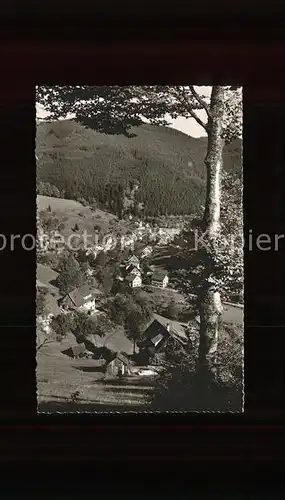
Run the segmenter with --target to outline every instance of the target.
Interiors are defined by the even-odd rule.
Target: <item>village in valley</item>
[[[43,307],[37,317],[38,339],[38,401],[46,411],[65,408],[68,401],[83,404],[85,410],[107,411],[147,408],[155,380],[165,368],[164,363],[165,352],[170,349],[182,348],[192,339],[193,345],[197,344],[198,320],[182,295],[173,285],[170,278],[173,255],[177,253],[176,239],[182,230],[181,223],[176,219],[177,228],[153,227],[148,223],[127,218],[126,226],[133,229],[132,234],[128,229],[123,239],[119,241],[119,249],[112,249],[111,236],[105,237],[105,242],[74,251],[55,244],[38,251],[37,278],[38,299],[43,298]],[[75,216],[80,207],[88,220],[90,210],[94,219],[97,211],[70,200],[62,200],[62,204],[58,210],[59,199],[38,195],[38,208],[49,207],[39,211],[39,220],[46,220],[44,216],[55,217],[51,211],[54,203],[59,225],[60,218],[66,219],[66,214]],[[60,291],[59,273],[54,269],[59,269],[61,262],[71,265],[71,259],[81,262],[78,267],[81,285],[74,287],[68,286],[65,294]],[[227,305],[224,313],[226,324],[237,323],[242,324],[242,310],[240,305]],[[108,265],[108,259],[116,259],[112,269],[112,277],[107,273],[99,282],[98,277],[104,265]],[[133,315],[127,318],[132,309],[122,314],[122,307],[133,308]],[[54,261],[53,266],[40,263]],[[169,219],[174,226],[175,217]],[[68,371],[73,372],[69,380]]]
[[[36,155],[38,168],[37,191],[37,312],[37,390],[38,412],[110,412],[169,411],[184,407],[179,400],[177,387],[185,386],[184,378],[194,373],[199,353],[200,316],[197,304],[198,290],[196,272],[185,267],[185,249],[189,230],[193,227],[204,191],[195,177],[193,190],[197,189],[197,201],[193,211],[182,208],[184,194],[177,200],[173,199],[176,184],[180,186],[180,178],[170,182],[169,202],[155,192],[163,189],[160,179],[150,178],[149,188],[138,166],[132,179],[121,183],[119,179],[102,181],[107,163],[102,162],[102,172],[98,169],[94,178],[92,173],[82,180],[82,155],[89,164],[96,154],[106,155],[107,139],[114,156],[113,138],[99,133],[91,137],[91,132],[69,120],[37,122],[38,132]],[[221,382],[234,385],[242,376],[243,322],[243,294],[233,286],[223,300],[219,321],[220,347],[217,364]],[[134,165],[142,161],[139,152],[131,146],[132,162],[127,158],[129,148],[125,154],[126,170],[134,171]],[[115,171],[121,160],[122,150],[139,139],[127,139],[116,153]],[[195,411],[196,401],[189,401],[184,409]],[[98,178],[99,188],[94,197],[92,187]],[[63,167],[67,155],[73,156],[73,162]],[[148,133],[151,126],[147,124],[138,135]],[[169,133],[167,127],[158,127],[158,133]],[[187,279],[181,274],[183,265],[187,270]],[[88,140],[94,149],[84,146],[84,140]],[[79,174],[67,173],[77,167]],[[144,164],[144,173],[148,165],[148,158]],[[228,405],[231,396],[226,396]]]
[[[168,269],[155,263],[181,229],[169,231],[169,228],[151,228],[149,223],[144,224],[140,221],[134,221],[131,225],[134,229],[131,238],[129,233],[124,239],[125,248],[118,251],[118,259],[122,259],[112,277],[112,287],[108,292],[95,279],[101,260],[108,258],[108,253],[112,253],[108,236],[105,245],[94,245],[83,251],[67,253],[83,257],[84,269],[82,276],[82,285],[69,290],[62,295],[56,285],[59,274],[50,266],[37,262],[37,282],[38,292],[44,299],[45,306],[37,318],[38,332],[38,373],[45,371],[47,367],[41,366],[46,356],[52,365],[50,369],[56,371],[56,364],[53,358],[48,358],[48,353],[56,350],[58,358],[66,358],[75,371],[85,370],[91,374],[93,368],[96,382],[120,380],[125,389],[130,385],[130,392],[135,400],[135,407],[141,405],[139,395],[145,392],[143,383],[151,386],[151,380],[159,374],[162,367],[157,362],[157,358],[171,342],[181,345],[187,341],[188,322],[181,322],[171,319],[171,311],[175,319],[184,303],[183,296],[170,286]],[[133,325],[119,325],[110,320],[108,307],[117,297],[143,304],[147,310],[145,317],[133,319]],[[38,260],[42,262],[52,256],[57,262],[65,258],[65,248],[38,249]],[[109,409],[122,405],[132,407],[131,400],[125,392],[121,395],[117,385],[115,393],[115,404],[108,401],[105,404]],[[58,322],[64,316],[69,319],[79,317],[82,324],[82,331],[67,331],[69,322]],[[52,382],[43,383],[39,375],[38,382],[38,391],[39,401],[48,399],[44,392],[49,385],[55,390]],[[38,207],[44,203],[51,207],[54,199],[38,195]],[[105,331],[97,333],[98,320],[107,322]],[[97,406],[103,405],[102,396],[97,402],[95,396]],[[65,394],[61,396],[64,403],[69,395]],[[56,382],[58,391],[61,392],[60,382]],[[84,328],[87,320],[90,320],[85,332]],[[86,400],[94,401],[88,394]],[[100,385],[99,396],[103,391]],[[131,387],[137,385],[136,391]],[[75,391],[71,391],[71,398]]]

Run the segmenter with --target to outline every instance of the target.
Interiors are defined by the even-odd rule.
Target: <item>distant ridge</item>
[[[207,138],[193,138],[180,131],[167,127],[156,126],[147,124],[131,129],[134,137],[128,138],[122,135],[106,135],[84,127],[71,119],[54,122],[43,121],[37,124],[36,156],[38,156],[37,181],[49,182],[65,193],[65,197],[71,199],[85,198],[88,202],[94,197],[100,201],[104,200],[104,190],[107,183],[116,184],[121,183],[123,187],[127,187],[130,181],[139,181],[138,201],[143,201],[147,215],[168,214],[182,214],[195,212],[205,201],[205,170],[204,161],[207,145]],[[224,166],[226,170],[238,171],[241,167],[241,140],[235,140],[230,145],[225,147]]]

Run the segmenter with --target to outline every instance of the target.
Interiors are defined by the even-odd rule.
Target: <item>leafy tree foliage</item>
[[[123,325],[128,311],[131,307],[132,303],[132,298],[123,294],[117,293],[114,298],[113,298],[109,300],[107,305],[110,319],[115,323],[121,325]]]
[[[127,336],[133,341],[133,353],[136,354],[136,343],[140,337],[142,332],[142,328],[145,322],[145,315],[141,307],[137,304],[132,306],[132,309],[128,313],[126,317],[125,324],[125,328]]]
[[[96,322],[96,334],[102,337],[103,336],[107,334],[114,328],[114,324],[113,323],[109,318],[104,315],[101,315],[97,317]]]
[[[94,321],[90,317],[90,316],[83,312],[78,311],[74,314],[72,330],[75,336],[84,338],[85,337],[96,333],[96,325]]]
[[[222,179],[221,222],[221,228],[219,236],[212,244],[201,227],[201,218],[197,217],[196,224],[192,223],[190,229],[186,229],[179,238],[185,241],[184,247],[180,249],[179,255],[181,268],[172,274],[177,286],[184,294],[198,294],[203,292],[206,278],[211,280],[224,300],[229,300],[232,295],[241,295],[243,290],[243,222],[242,199],[242,177],[237,175],[223,172]]]
[[[223,326],[220,330],[220,342],[217,361],[218,369],[216,380],[209,380],[206,385],[196,373],[196,363],[198,354],[199,334],[197,330],[189,343],[184,347],[177,345],[168,345],[164,352],[163,363],[165,370],[156,381],[151,407],[154,411],[182,411],[195,412],[199,411],[218,412],[240,411],[242,404],[242,330],[237,324],[230,327]]]
[[[142,332],[142,328],[151,316],[152,312],[152,308],[146,299],[138,294],[128,295],[117,293],[115,297],[109,300],[107,306],[109,317],[115,323],[124,326],[127,335],[134,343],[134,354],[135,352],[135,344]]]
[[[61,193],[57,187],[48,182],[43,182],[39,181],[37,185],[37,194],[46,196],[59,198],[62,197],[63,193]]]
[[[36,303],[36,315],[39,316],[43,316],[46,312],[46,296],[47,292],[46,289],[42,288],[37,288]]]
[[[43,86],[37,87],[36,96],[37,101],[44,106],[46,110],[50,112],[48,119],[56,119],[60,117],[64,117],[71,113],[75,114],[76,120],[84,125],[105,133],[130,135],[130,127],[138,125],[142,123],[142,116],[146,117],[154,123],[163,125],[167,123],[163,116],[169,112],[171,102],[170,98],[166,98],[163,87],[153,86],[146,87],[132,86],[55,86],[51,87]]]
[[[55,284],[59,289],[62,294],[67,294],[75,288],[82,285],[84,280],[84,277],[80,268],[80,266],[76,259],[72,255],[66,265],[66,268],[64,268],[56,279]]]
[[[176,304],[174,300],[172,300],[165,310],[164,312],[165,316],[173,320],[177,320],[179,316],[180,309],[179,308]]]
[[[71,314],[60,314],[55,317],[52,320],[51,324],[51,328],[53,329],[57,336],[59,340],[64,337],[65,337],[67,333],[71,330],[73,323],[72,317]]]

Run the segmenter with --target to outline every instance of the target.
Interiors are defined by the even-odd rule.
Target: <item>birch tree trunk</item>
[[[220,86],[214,86],[212,91],[207,129],[208,137],[208,145],[205,163],[207,170],[207,177],[206,198],[203,229],[211,246],[207,251],[209,258],[207,262],[208,269],[206,269],[205,280],[199,301],[200,329],[200,338],[198,362],[198,372],[215,376],[215,367],[218,344],[218,329],[219,317],[222,311],[222,307],[220,298],[220,294],[212,283],[213,272],[211,264],[220,228],[220,190],[223,148],[224,142],[222,135],[223,127],[224,105],[224,87]]]

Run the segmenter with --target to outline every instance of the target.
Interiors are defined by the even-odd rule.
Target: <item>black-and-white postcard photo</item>
[[[86,86],[88,85],[36,87],[37,239],[36,318],[37,322],[37,391],[38,413],[100,413],[181,412],[242,413],[244,403],[243,368],[243,245],[242,110],[242,88],[237,86]]]

